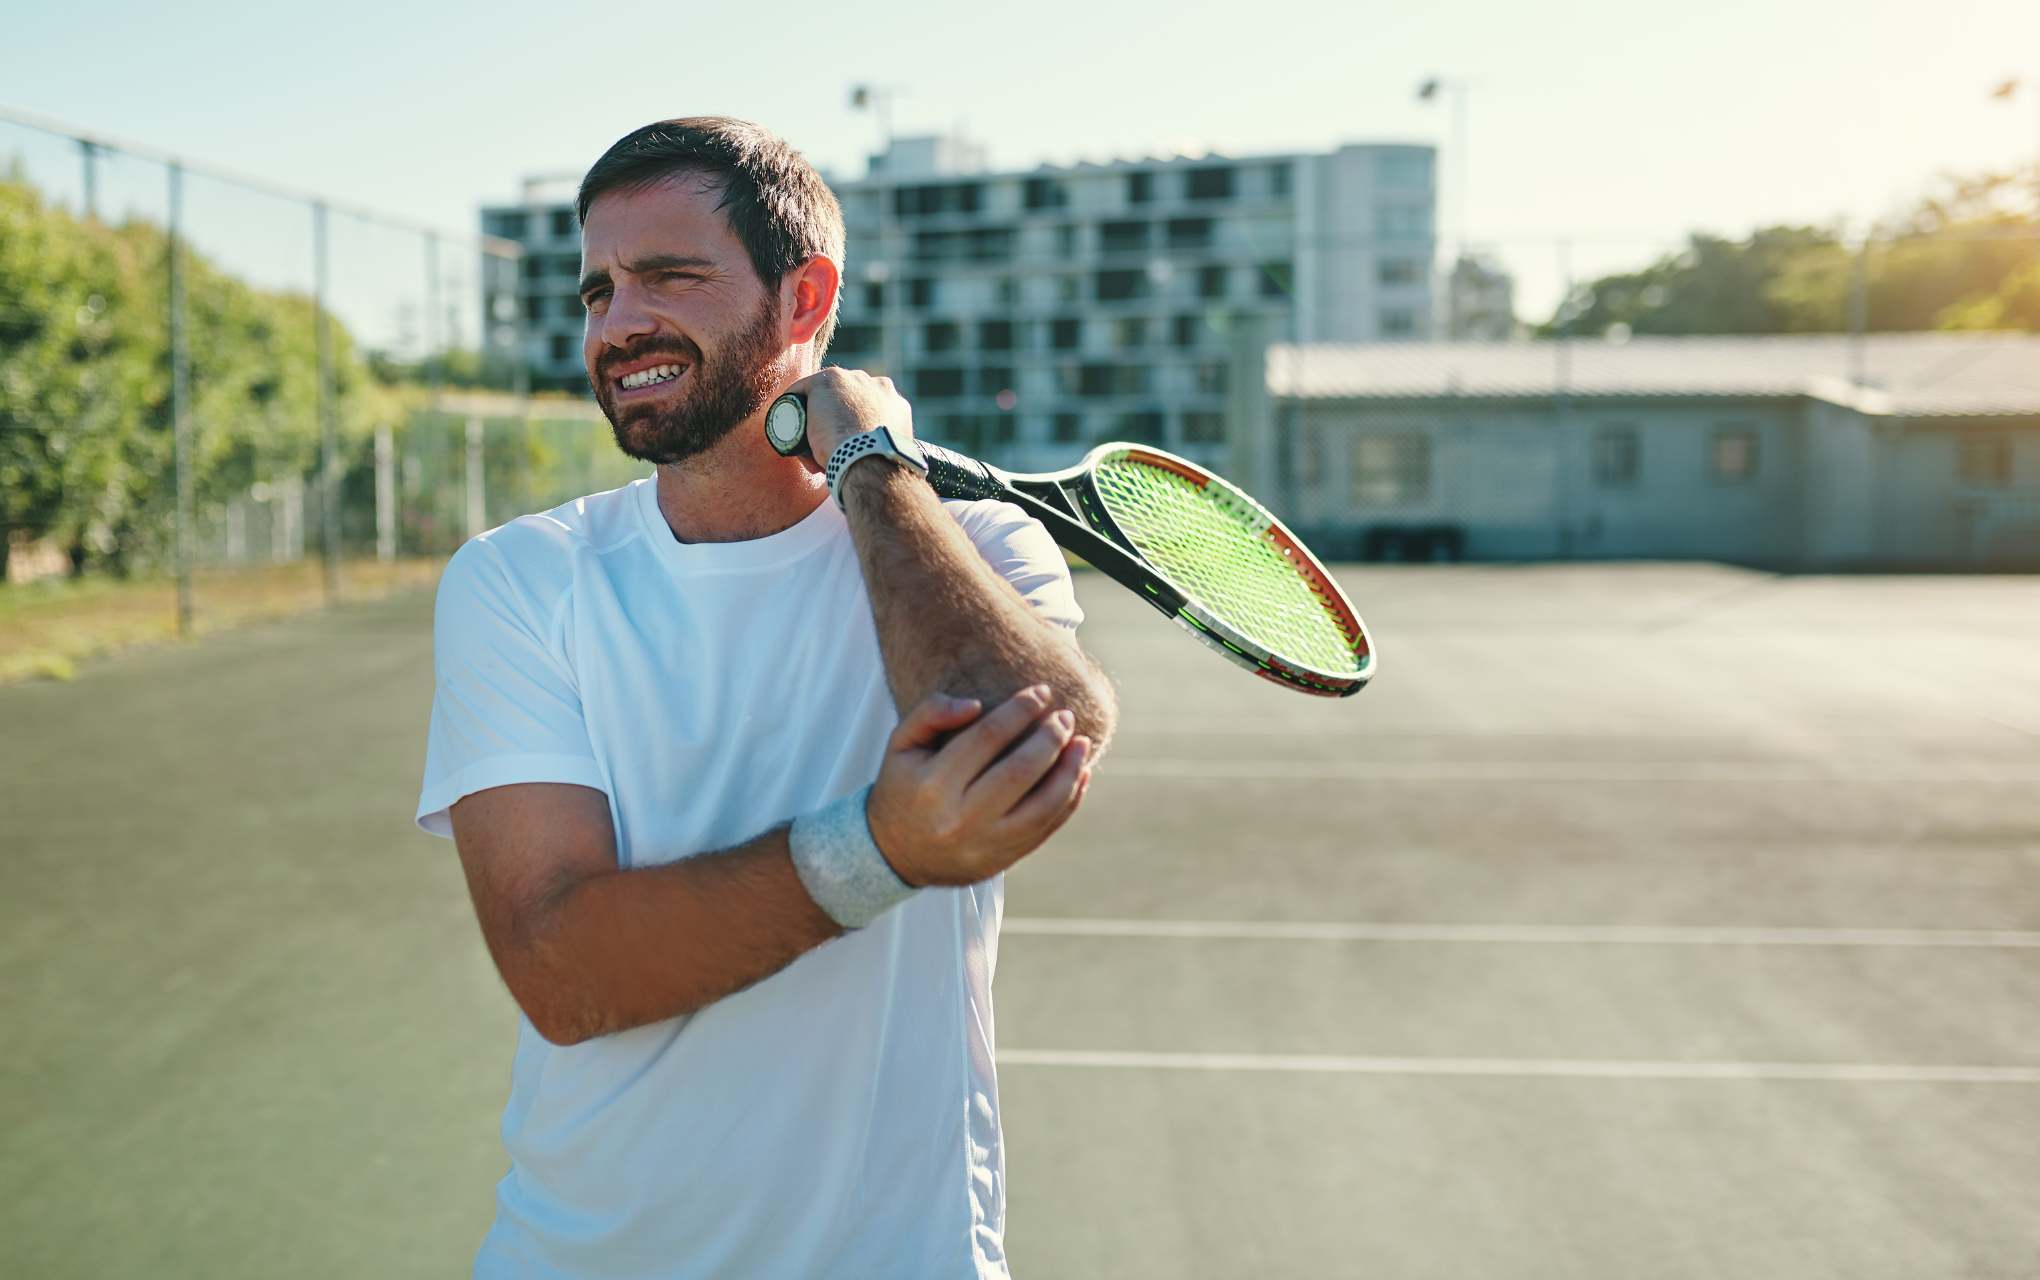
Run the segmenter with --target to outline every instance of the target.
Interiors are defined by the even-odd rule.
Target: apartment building
[[[844,208],[848,237],[841,319],[829,361],[893,374],[915,402],[917,430],[926,437],[1023,469],[1061,466],[1098,439],[1139,439],[1216,462],[1226,457],[1232,370],[1243,334],[1260,341],[1357,343],[1425,339],[1433,333],[1436,181],[1434,147],[1410,144],[1348,145],[1326,153],[1148,158],[1009,171],[987,170],[981,150],[956,139],[898,139],[860,180],[829,179]],[[582,389],[579,306],[574,294],[578,244],[569,193],[548,196],[534,184],[522,202],[483,209],[483,230],[526,245],[518,298],[534,389]]]

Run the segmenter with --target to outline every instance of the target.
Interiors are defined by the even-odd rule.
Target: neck
[[[770,400],[711,448],[680,463],[656,467],[657,503],[674,537],[681,542],[734,542],[760,538],[791,528],[829,498],[825,476],[804,456],[784,457],[772,449],[764,434],[763,419]]]

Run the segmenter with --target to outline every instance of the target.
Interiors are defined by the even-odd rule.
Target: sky
[[[624,6],[368,0],[320,6],[104,1],[87,7],[0,0],[0,104],[454,230],[472,231],[480,204],[513,198],[526,174],[581,172],[616,136],[655,118],[720,112],[765,122],[829,173],[858,177],[880,136],[877,119],[848,105],[855,82],[896,87],[896,133],[963,131],[986,146],[996,167],[1206,150],[1235,154],[1328,149],[1346,141],[1450,141],[1450,110],[1416,100],[1416,84],[1434,74],[1465,84],[1466,154],[1441,161],[1448,185],[1464,174],[1463,198],[1443,193],[1445,232],[1460,209],[1469,240],[1492,247],[1522,280],[1525,311],[1549,310],[1562,237],[1575,275],[1643,263],[1696,229],[1730,234],[1784,221],[1865,224],[1907,206],[1946,172],[2004,169],[2040,161],[2040,4],[2032,0],[1645,0],[1212,3],[1208,0],[1045,0],[1022,8],[930,3]],[[186,197],[195,241],[263,282],[309,284],[309,228],[301,210],[195,184]],[[335,224],[336,306],[375,341],[416,320],[417,240]],[[0,124],[0,159],[13,154],[60,197],[75,198],[79,163],[65,145]],[[102,169],[102,204],[160,216],[162,172],[130,162]],[[2012,102],[1991,100],[1990,89],[2012,75],[2026,82]],[[472,295],[472,265],[449,265],[450,286]]]

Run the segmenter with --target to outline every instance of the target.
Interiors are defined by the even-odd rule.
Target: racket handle
[[[1006,489],[990,472],[984,464],[971,457],[917,440],[928,465],[927,480],[942,498],[971,500],[1005,497]]]

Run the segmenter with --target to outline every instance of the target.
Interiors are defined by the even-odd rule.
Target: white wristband
[[[788,836],[795,872],[815,902],[843,928],[855,930],[863,927],[917,891],[894,871],[870,833],[867,815],[869,785],[793,821]]]

